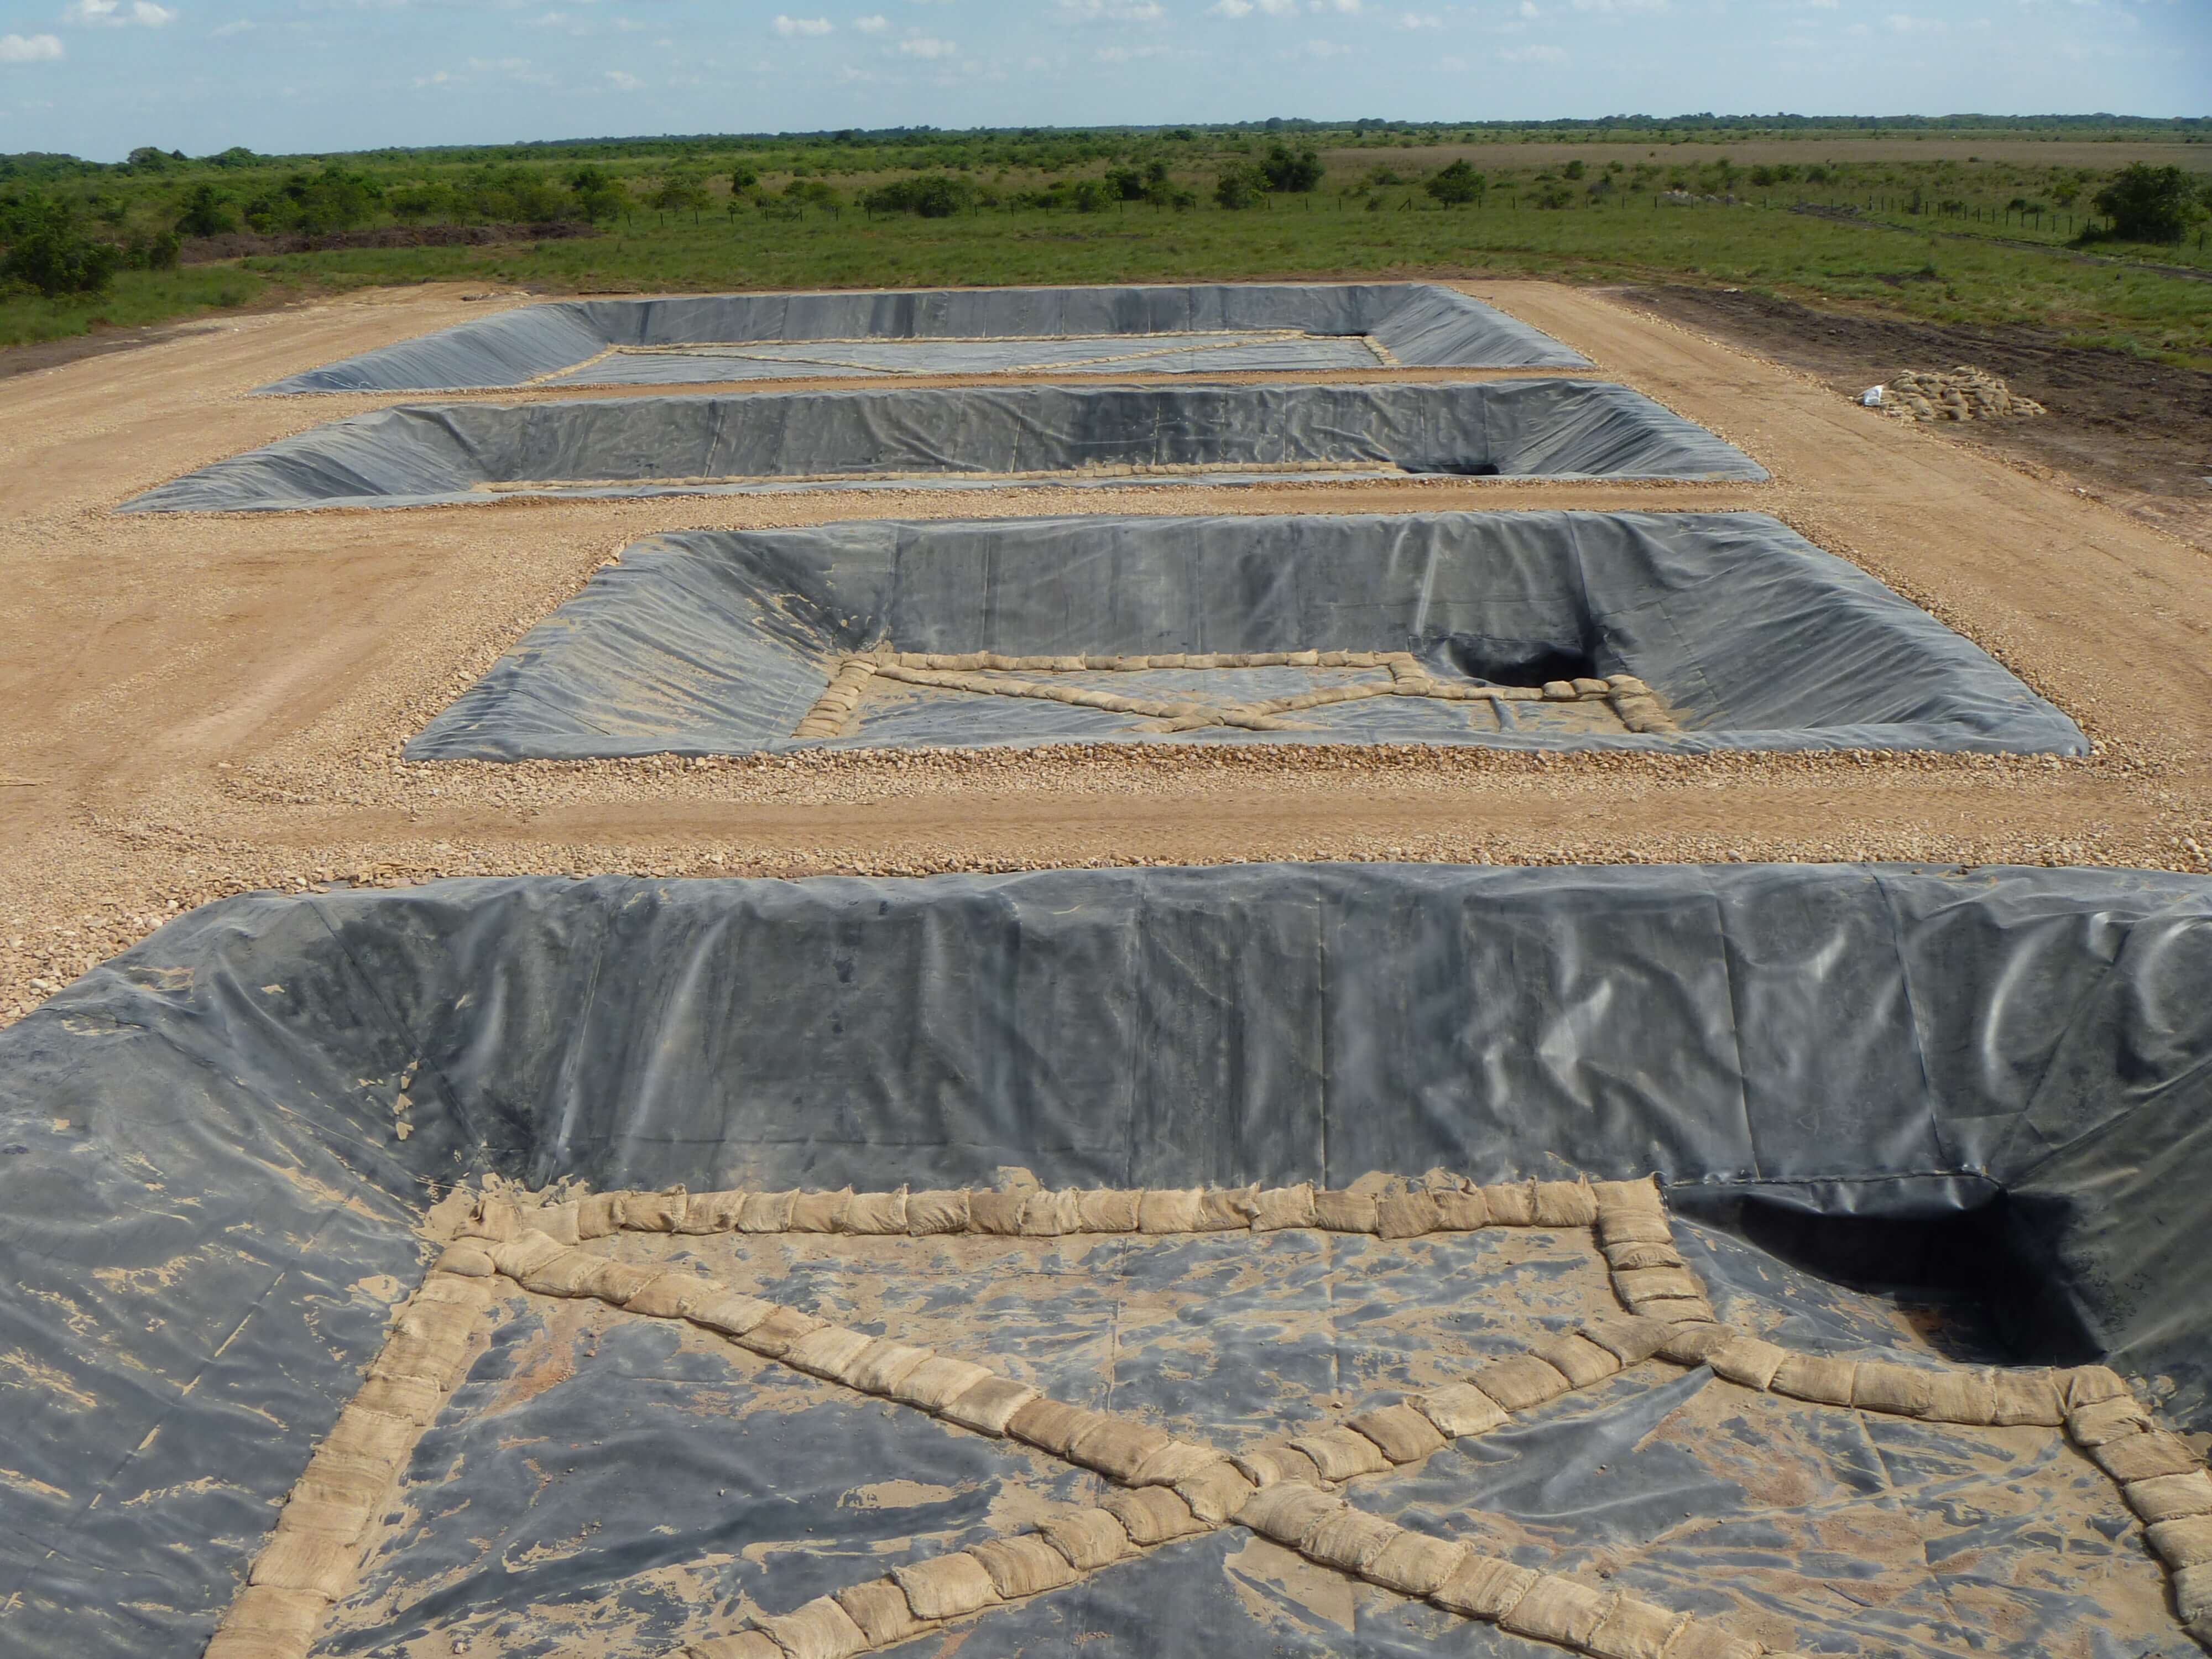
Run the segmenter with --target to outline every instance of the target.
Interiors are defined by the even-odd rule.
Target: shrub
[[[707,207],[712,205],[712,198],[703,183],[696,178],[681,174],[666,177],[651,196],[647,204],[658,211],[666,213],[692,212],[696,221]]]
[[[1311,147],[1294,154],[1285,144],[1273,144],[1261,167],[1269,190],[1287,193],[1304,193],[1313,191],[1321,183],[1324,170],[1316,153]]]
[[[1464,159],[1453,161],[1425,182],[1424,189],[1432,198],[1447,207],[1480,201],[1486,192],[1487,182],[1486,175],[1474,169]]]
[[[2154,167],[2138,162],[2122,170],[2093,200],[2097,210],[2112,221],[2111,235],[2122,240],[2165,243],[2178,242],[2203,210],[2190,176],[2178,167]]]
[[[599,167],[588,166],[579,168],[570,175],[567,184],[573,203],[573,210],[590,223],[613,217],[628,209],[632,198],[620,183]]]
[[[237,228],[237,218],[229,205],[220,197],[211,184],[204,182],[195,186],[185,198],[174,230],[181,236],[218,236]]]
[[[893,180],[864,194],[860,203],[869,213],[911,213],[925,218],[940,218],[974,210],[978,190],[971,179],[939,173]]]
[[[448,186],[439,183],[419,182],[391,189],[386,195],[386,209],[404,222],[418,222],[454,212],[453,193]]]
[[[485,203],[485,216],[524,223],[540,223],[561,218],[571,207],[570,197],[551,179],[542,173],[517,169],[513,170],[502,179],[500,192]],[[700,204],[710,202],[702,181],[693,180]]]
[[[1198,199],[1195,192],[1174,183],[1165,161],[1155,160],[1146,167],[1142,175],[1138,197],[1156,207],[1170,207],[1181,211],[1195,208]]]
[[[1585,175],[1585,166],[1583,161],[1578,158],[1569,161],[1565,165],[1564,170],[1564,176],[1570,180],[1581,180]]]
[[[100,293],[107,287],[124,257],[119,246],[88,237],[65,204],[35,198],[11,204],[0,216],[0,227],[10,241],[5,258],[0,259],[0,283],[22,284],[49,298]]]
[[[796,219],[809,207],[835,211],[843,200],[835,188],[818,179],[793,179],[781,194],[762,192],[756,204],[763,214],[775,218]]]
[[[1224,209],[1241,210],[1258,204],[1268,192],[1267,177],[1259,168],[1249,165],[1225,169],[1218,176],[1213,194],[1217,204]]]
[[[314,174],[294,173],[275,193],[258,196],[246,204],[244,216],[250,228],[266,234],[291,228],[313,235],[348,229],[368,220],[382,202],[382,187],[371,179],[333,167]]]

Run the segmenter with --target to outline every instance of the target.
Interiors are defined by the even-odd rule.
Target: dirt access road
[[[1468,289],[1578,347],[1600,368],[1747,447],[1777,477],[1758,486],[1525,485],[1468,478],[1242,489],[1204,487],[545,501],[377,512],[117,518],[118,501],[176,474],[379,399],[254,399],[249,389],[288,373],[483,313],[452,288],[358,295],[13,379],[0,416],[0,1018],[10,1018],[183,907],[243,890],[497,872],[902,873],[1062,865],[1391,858],[1507,861],[1887,859],[2212,866],[2212,557],[2055,479],[2029,477],[1984,449],[1863,411],[1822,383],[1593,293],[1541,283],[1471,283]],[[1747,507],[1774,511],[1967,633],[2082,723],[2099,750],[2079,763],[1926,756],[1533,757],[1473,751],[1128,747],[577,764],[404,764],[397,745],[626,543],[653,531],[874,518],[1085,512],[1336,512],[1516,507]]]

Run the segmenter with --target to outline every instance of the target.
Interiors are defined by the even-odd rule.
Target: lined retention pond
[[[10,1359],[0,1649],[76,1659],[566,1650],[659,1654],[1097,1499],[1097,1476],[688,1331],[679,1321],[502,1291],[458,1346],[393,1331],[394,1304],[425,1278],[427,1210],[490,1176],[675,1197],[678,1233],[625,1232],[593,1246],[1008,1372],[1049,1396],[1237,1449],[1342,1422],[1617,1308],[1589,1228],[1490,1227],[1413,1238],[1285,1231],[1046,1238],[701,1232],[683,1194],[989,1188],[1014,1177],[1052,1191],[1657,1176],[1674,1212],[1669,1238],[1716,1312],[1851,1376],[2107,1358],[2185,1431],[2212,1426],[2212,882],[2123,871],[1791,866],[1496,869],[1439,864],[1117,869],[897,880],[689,881],[611,877],[237,896],[179,918],[0,1034],[0,1317]],[[1413,1530],[1512,1528],[1550,1567],[1812,1651],[2185,1651],[2163,1571],[2113,1481],[2038,1416],[2040,1427],[1970,1429],[1645,1362],[1364,1485],[1359,1501]],[[1243,1532],[1192,1537],[1078,1585],[992,1607],[963,1650],[994,1657],[1066,1650],[1069,1626],[1097,1659],[1505,1651],[1480,1627],[1393,1599],[1297,1624],[1252,1592]],[[295,1571],[301,1536],[346,1568],[289,1644],[236,1628],[209,1647],[248,1572]],[[320,1515],[373,1500],[357,1580],[341,1537],[304,1529]],[[281,1512],[296,1529],[289,1563],[269,1547]]]
[[[1763,515],[1534,512],[1391,516],[1311,515],[845,523],[794,530],[667,534],[637,543],[520,642],[410,744],[411,757],[501,759],[760,750],[821,742],[851,747],[1181,740],[1715,749],[1869,748],[2083,752],[2080,730],[1987,655],[1865,574]]]
[[[1008,386],[400,406],[346,417],[218,463],[135,497],[123,511],[265,510],[489,501],[508,495],[602,496],[844,488],[1108,483],[1246,483],[1436,475],[1665,480],[1763,480],[1768,475],[1741,450],[1631,389],[1611,382],[1556,378],[1480,382],[1290,385]]]
[[[1431,283],[1179,285],[741,295],[561,301],[513,309],[292,376],[262,389],[271,393],[484,389],[538,384],[670,384],[912,374],[1211,373],[1388,368],[1583,368],[1588,361],[1553,339],[1466,295]]]

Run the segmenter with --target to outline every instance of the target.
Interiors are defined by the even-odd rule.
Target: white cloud
[[[418,89],[425,89],[454,84],[459,84],[459,80],[448,70],[440,70],[428,75],[414,77],[413,85]]]
[[[1505,51],[1499,54],[1500,60],[1510,63],[1556,64],[1566,63],[1568,55],[1563,49],[1549,46],[1533,46]]]
[[[618,91],[628,93],[641,90],[645,83],[638,77],[627,72],[617,70],[609,70],[605,72],[605,79]]]
[[[794,18],[780,13],[775,18],[771,26],[776,34],[783,38],[827,36],[832,32],[834,26],[828,18]]]
[[[1333,41],[1316,39],[1310,39],[1304,42],[1291,54],[1324,60],[1351,54],[1356,49],[1349,46]]]
[[[1250,0],[1217,0],[1216,3],[1208,9],[1210,13],[1231,19],[1239,19],[1249,15],[1255,9]]]
[[[131,25],[150,27],[160,27],[174,20],[178,14],[174,10],[149,0],[135,0],[126,11],[121,0],[71,0],[63,14],[66,21],[83,25],[120,27]]]
[[[1058,9],[1067,21],[1085,22],[1133,22],[1151,23],[1164,21],[1167,12],[1157,0],[1059,0]]]
[[[559,85],[558,77],[551,72],[537,68],[532,58],[516,56],[494,60],[472,58],[466,61],[466,68],[477,73],[495,72],[519,84],[551,89]]]
[[[1948,25],[1943,20],[1925,18],[1903,14],[1891,14],[1887,19],[1887,25],[1892,32],[1902,34],[1948,32]]]
[[[49,33],[28,36],[9,33],[0,36],[0,64],[17,64],[58,60],[65,55],[59,38]]]
[[[1362,11],[1363,0],[1310,0],[1310,9],[1316,13],[1330,12],[1346,15],[1358,15]]]
[[[1401,15],[1395,26],[1402,31],[1412,31],[1442,28],[1443,21],[1438,15],[1407,12]]]
[[[901,55],[931,60],[951,57],[957,53],[957,46],[951,41],[928,36],[915,36],[902,40],[898,44],[896,49]]]
[[[1670,0],[1572,0],[1573,9],[1577,11],[1610,14],[1620,13],[1662,13],[1670,9]]]
[[[882,15],[872,15],[855,19],[853,26],[860,33],[869,34],[880,33],[889,27],[889,20]]]
[[[234,37],[254,31],[257,26],[252,20],[238,19],[219,26],[211,32],[214,38],[222,39]]]
[[[1152,45],[1135,47],[1109,46],[1098,49],[1093,54],[1094,60],[1103,64],[1117,64],[1170,56],[1170,49],[1163,46]]]

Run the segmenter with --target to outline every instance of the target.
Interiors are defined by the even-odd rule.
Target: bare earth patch
[[[2075,346],[2039,330],[1948,327],[1885,317],[1822,310],[1757,293],[1676,286],[1620,290],[1624,302],[1814,375],[1848,398],[1902,371],[1967,362],[2002,378],[2012,392],[2043,405],[2044,420],[1978,423],[1964,437],[2035,469],[2048,469],[2208,550],[2212,544],[2212,374],[2137,358],[2120,352]]]

